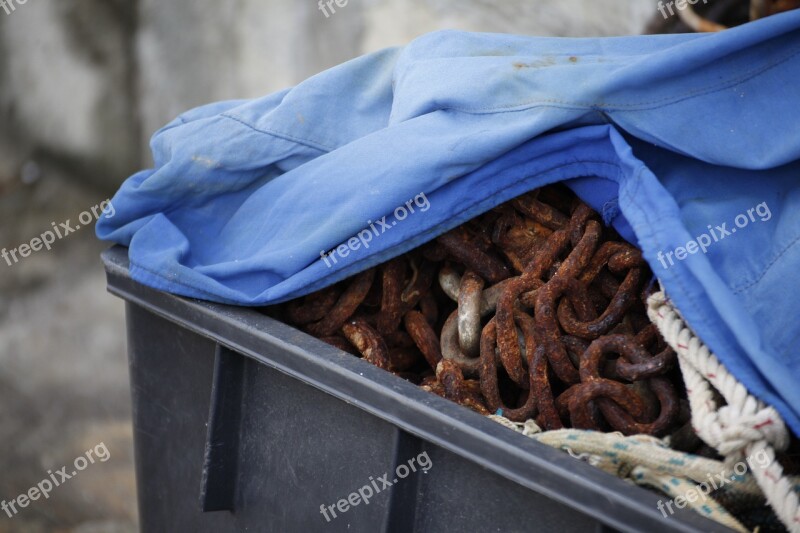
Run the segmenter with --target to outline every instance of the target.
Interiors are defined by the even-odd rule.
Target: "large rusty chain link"
[[[562,186],[550,186],[526,194],[504,204],[421,247],[335,285],[284,306],[283,319],[334,346],[353,353],[428,390],[484,414],[500,413],[514,421],[534,418],[545,430],[566,427],[664,435],[685,426],[687,416],[680,408],[683,392],[674,372],[676,357],[647,318],[643,306],[651,273],[640,252],[603,224],[598,214]]]

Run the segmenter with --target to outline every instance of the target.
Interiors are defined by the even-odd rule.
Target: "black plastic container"
[[[129,278],[127,250],[117,247],[103,254],[110,292],[127,300],[128,343],[140,519],[143,531],[407,532],[412,531],[443,532],[704,531],[731,531],[685,509],[666,519],[656,507],[660,496],[615,478],[560,451],[536,442],[473,412],[424,391],[353,356],[252,310],[181,298],[142,286]],[[399,466],[415,458],[417,469],[395,483]],[[368,503],[351,495],[366,486],[377,487]]]

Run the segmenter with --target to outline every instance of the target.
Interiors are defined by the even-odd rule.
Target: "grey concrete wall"
[[[328,67],[360,55],[363,18],[358,10],[326,20],[312,2],[288,2],[284,0],[240,0],[224,4],[213,0],[171,0],[168,5],[158,0],[142,0],[140,7],[140,29],[137,35],[142,130],[145,137],[186,109],[215,100],[257,97],[294,84]],[[144,159],[149,156],[145,142]]]
[[[54,162],[71,167],[77,177],[116,186],[129,172],[149,162],[148,140],[153,131],[187,108],[220,99],[256,97],[292,85],[320,71],[366,52],[406,43],[421,34],[443,28],[555,36],[596,36],[640,33],[655,13],[654,0],[503,0],[349,0],[326,17],[314,0],[113,0],[29,0],[10,15],[0,14],[0,187],[4,178],[19,174],[22,163],[33,160],[40,166]]]
[[[0,186],[17,174],[25,161],[34,161],[44,169],[57,166],[89,180],[115,180],[139,164],[139,143],[141,138],[132,82],[135,69],[130,42],[135,26],[135,12],[125,0],[38,0],[19,5],[11,14],[0,13],[0,147]]]

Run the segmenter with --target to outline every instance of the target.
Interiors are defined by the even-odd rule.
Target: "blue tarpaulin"
[[[640,249],[688,323],[750,392],[777,408],[797,434],[800,430],[800,282],[800,186],[800,12],[790,12],[716,34],[668,35],[594,39],[537,38],[449,31],[428,34],[406,46],[361,57],[313,77],[294,88],[254,100],[217,103],[189,111],[156,133],[151,143],[156,167],[131,176],[112,200],[116,216],[98,221],[98,237],[129,246],[132,276],[141,283],[182,295],[242,305],[275,303],[306,294],[405,252],[513,197],[550,182],[564,181]],[[343,253],[320,257],[336,247]]]

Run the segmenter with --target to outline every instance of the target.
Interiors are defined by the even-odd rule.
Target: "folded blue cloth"
[[[216,103],[187,112],[155,134],[152,145],[156,168],[131,176],[113,199],[116,216],[98,221],[98,237],[129,246],[132,276],[139,282],[181,295],[243,305],[271,304],[309,293],[400,254],[521,193],[554,181],[565,181],[627,239],[637,244],[689,324],[751,392],[777,408],[797,434],[800,429],[800,290],[798,282],[800,221],[800,12],[790,12],[720,33],[592,39],[535,38],[445,31],[427,35],[404,47],[364,56],[313,77],[294,88],[256,100]]]

